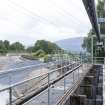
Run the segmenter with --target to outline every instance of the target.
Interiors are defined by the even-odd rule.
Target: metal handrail
[[[33,93],[31,97],[31,95],[28,97],[27,95],[25,99],[20,100],[19,104],[18,101],[16,105],[24,104],[25,102],[38,94],[39,94],[46,89],[60,80],[66,76],[70,74],[76,70],[80,67],[81,67],[81,63],[80,65],[74,68],[70,71],[69,71],[66,73],[62,75],[53,81],[52,81],[48,83],[47,81],[47,84],[39,89],[38,92]],[[49,73],[48,72],[48,74],[49,74]]]
[[[5,88],[0,90],[0,92],[7,90],[13,87],[15,87],[19,85],[32,80],[35,79],[39,78],[43,76],[54,72],[60,70],[58,69],[62,69],[68,66],[70,66],[74,64],[77,64],[75,63],[71,64],[55,69],[54,70],[44,74],[31,78],[25,80],[14,84],[9,86]]]
[[[33,67],[38,68],[38,67],[42,68],[40,67],[44,67],[48,68],[47,67],[55,65],[57,67],[52,69],[52,70],[37,76],[34,76],[27,79],[22,80],[13,84],[12,85],[11,81],[10,82],[10,84],[5,87],[1,88],[0,91],[1,92],[8,91],[9,93],[8,92],[9,96],[9,100],[8,104],[11,105],[12,103],[16,103],[16,105],[18,105],[19,101],[20,103],[23,102],[23,104],[25,100],[25,103],[27,99],[28,100],[27,98],[28,96],[30,100],[30,97],[34,96],[40,93],[46,89],[53,84],[54,84],[64,78],[69,74],[70,74],[76,70],[80,67],[82,62],[80,61],[82,60],[77,59],[79,60],[74,59],[76,60],[65,59],[67,60],[59,59],[59,60],[47,63],[41,63],[36,65],[32,65],[18,68],[10,69],[6,71],[1,71],[0,73],[1,77],[3,75],[4,77],[7,73],[10,77],[10,80],[11,80],[11,76],[13,75],[9,75],[9,73],[13,73],[17,72],[21,73],[18,71],[29,71],[31,67],[33,71]],[[16,87],[16,89],[20,88],[17,86],[22,86],[24,85],[27,87],[25,88],[30,90],[26,91],[26,93],[22,94],[21,93],[18,97],[17,95],[15,100],[15,98],[12,98],[12,92],[15,92],[14,88],[15,89]],[[41,84],[36,84],[38,85],[33,89],[32,87],[25,85],[25,82],[27,85],[28,81],[29,83],[34,80],[38,80],[36,82],[38,83],[39,79],[41,79],[43,77],[46,76],[45,78],[40,81],[42,81]],[[55,78],[51,77],[51,80],[49,80],[49,76],[52,74],[57,72],[57,70],[58,72],[60,69],[61,73],[59,72],[59,74],[57,74]],[[67,68],[65,72],[64,70],[63,72],[61,71],[66,69],[64,68]],[[57,65],[60,65],[58,68]],[[40,89],[37,88],[40,86]],[[18,92],[17,89],[16,92]],[[22,91],[20,90],[19,90],[20,92]],[[51,65],[52,64],[54,65]]]
[[[43,66],[47,66],[47,64],[45,63],[39,63],[41,64],[27,66],[22,67],[18,68],[11,69],[7,70],[0,71],[0,75],[1,75],[13,72],[24,71],[25,70],[28,68],[35,67]],[[49,65],[51,63],[55,63],[59,61],[52,61],[54,62],[49,62]],[[61,61],[61,60],[60,59],[60,61]],[[23,69],[23,70],[22,71],[22,69]],[[19,71],[17,71],[17,70],[18,70]]]
[[[92,57],[95,58],[105,58],[105,57]]]

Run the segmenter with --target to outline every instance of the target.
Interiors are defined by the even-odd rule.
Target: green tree
[[[34,47],[32,46],[29,47],[25,50],[30,53],[32,53],[34,49]]]
[[[7,50],[5,46],[3,41],[1,39],[0,41],[0,53],[3,54],[7,53]]]
[[[61,48],[54,43],[44,40],[39,40],[35,43],[34,47],[34,51],[42,50],[47,54],[49,54],[53,52],[54,50],[59,49]]]
[[[10,44],[10,43],[7,39],[6,41],[5,39],[4,44],[7,50],[9,50]]]
[[[19,42],[14,42],[16,43],[11,44],[10,48],[12,52],[13,51],[18,52],[24,51],[24,45]]]

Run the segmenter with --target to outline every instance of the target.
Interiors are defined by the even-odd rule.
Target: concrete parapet
[[[86,98],[87,100],[86,95],[75,95],[77,96],[74,95],[72,96],[70,96],[70,104],[64,104],[67,105],[87,105],[87,103]]]

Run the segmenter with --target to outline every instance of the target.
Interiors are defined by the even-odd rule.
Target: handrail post
[[[50,84],[49,86],[50,82],[50,76],[48,72],[48,105],[50,105]]]
[[[12,88],[9,88],[9,105],[12,105]]]
[[[93,46],[93,35],[91,38],[91,56],[92,64],[94,63],[94,59],[93,56],[94,58],[93,49],[94,51]]]
[[[84,62],[82,53],[80,53],[80,63],[82,66],[81,65],[82,74],[83,76],[83,69],[84,71],[83,65],[84,67],[84,63],[83,60]]]
[[[76,71],[73,71],[73,85],[75,81],[74,76],[74,72]]]
[[[64,71],[62,71],[64,76],[63,81],[64,85],[63,83],[64,87],[63,85],[64,89],[64,94],[65,92],[65,74],[67,66],[68,65],[66,65],[68,61],[67,60],[67,56],[65,51],[63,52],[63,56],[62,60],[65,60],[64,65],[65,66],[62,70]],[[62,65],[62,67],[63,67],[63,66]]]
[[[66,81],[65,75],[65,71],[67,67],[66,67],[64,71],[64,94],[66,90],[66,85],[65,81]]]

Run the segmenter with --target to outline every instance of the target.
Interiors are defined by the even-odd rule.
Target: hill
[[[62,48],[66,50],[68,50],[76,52],[84,51],[81,45],[82,45],[84,37],[78,37],[74,38],[71,38],[57,41],[55,43]]]

